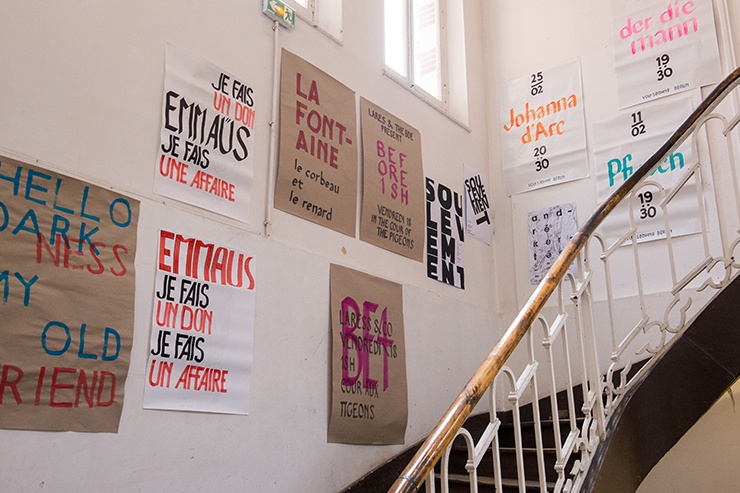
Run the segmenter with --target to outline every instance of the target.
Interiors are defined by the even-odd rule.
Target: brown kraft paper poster
[[[129,366],[134,318],[135,262],[139,201],[48,170],[0,157],[0,284],[3,301],[0,305],[0,428],[57,431],[117,432],[123,403],[125,383]]]
[[[275,196],[276,208],[350,236],[355,237],[357,190],[357,160],[355,96],[353,91],[306,61],[283,49],[281,71],[280,151]]]
[[[363,150],[363,194],[360,230],[360,239],[417,261],[422,262],[424,245],[425,203],[422,159],[421,152],[421,139],[418,131],[401,120],[361,97],[360,103]]]
[[[331,379],[332,396],[328,430],[328,441],[332,443],[363,444],[404,444],[408,412],[403,313],[403,291],[401,285],[340,266],[330,265],[332,350]]]

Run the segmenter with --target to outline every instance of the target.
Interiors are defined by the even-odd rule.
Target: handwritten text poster
[[[507,83],[502,90],[500,121],[501,126],[504,184],[507,196],[582,178],[588,176],[588,170],[580,63],[575,61],[547,70],[539,70],[519,79]]]
[[[721,77],[721,69],[711,0],[611,0],[613,49],[620,107],[622,108],[718,82]]]
[[[463,244],[465,237],[464,210],[463,195],[442,184],[437,183],[430,178],[426,178],[426,243],[427,277],[461,289],[465,289],[465,272],[463,262]]]
[[[418,131],[401,120],[365,99],[361,98],[360,104],[363,144],[364,179],[363,184],[363,201],[360,234],[362,240],[415,260],[422,261],[424,237],[424,215],[423,170],[421,156],[421,139]]]
[[[255,94],[250,85],[210,63],[193,56],[171,45],[167,45],[165,81],[162,114],[161,138],[156,165],[154,188],[156,193],[237,219],[248,223],[254,162]]]
[[[465,205],[466,231],[468,235],[491,246],[493,233],[493,212],[489,201],[490,189],[488,182],[488,178],[482,175],[476,170],[468,165],[464,165],[465,179]]]
[[[401,285],[340,266],[331,264],[330,272],[332,352],[331,377],[332,398],[328,429],[328,441],[332,443],[367,444],[404,444],[408,412],[403,310],[403,290]]]
[[[54,172],[0,157],[0,355],[0,428],[58,431],[117,432],[122,408],[133,334],[135,274],[134,267],[137,239],[138,201]]]
[[[594,142],[593,161],[595,168],[598,201],[603,202],[664,143],[675,129],[691,113],[692,107],[689,97],[679,100],[662,103],[624,114],[612,119],[595,124],[593,128]],[[695,161],[690,138],[668,156],[650,176],[647,183],[619,205],[616,210],[605,219],[600,228],[601,233],[611,241],[616,240],[634,225],[637,229],[636,237],[638,242],[660,239],[666,236],[665,218],[660,203],[663,198],[676,184],[685,172]],[[668,206],[671,234],[675,236],[698,232],[700,226],[694,187],[690,183],[681,189]]]
[[[195,238],[168,231],[160,231],[149,360],[147,364],[144,408],[242,414],[248,413],[256,286],[254,257],[246,253]]]
[[[577,215],[575,202],[540,209],[529,212],[527,220],[529,248],[530,284],[537,284],[544,278],[547,272],[577,231]],[[575,263],[570,268],[570,273],[577,276],[577,269]]]
[[[354,237],[356,222],[357,178],[357,158],[355,96],[354,92],[316,67],[283,49],[281,71],[281,109],[279,166],[275,194],[275,207],[302,218]]]

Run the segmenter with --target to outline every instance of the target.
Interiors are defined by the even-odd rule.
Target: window
[[[295,9],[298,17],[309,23],[320,31],[341,43],[342,31],[342,0],[286,0],[287,3]]]
[[[462,121],[467,120],[467,97],[462,0],[384,0],[385,55],[386,75],[403,84],[425,100]],[[450,81],[450,73],[456,74]]]

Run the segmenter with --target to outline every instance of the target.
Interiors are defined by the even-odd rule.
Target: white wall
[[[271,22],[261,14],[261,0],[213,2],[175,1],[90,2],[2,1],[0,30],[0,154],[38,164],[141,199],[134,340],[119,434],[48,433],[0,430],[0,491],[227,491],[337,491],[403,448],[326,444],[326,430],[329,389],[329,264],[335,262],[404,284],[409,400],[408,445],[423,437],[442,414],[500,332],[492,248],[472,240],[466,242],[467,288],[464,292],[426,279],[423,265],[278,211],[273,211],[271,237],[261,235],[265,210],[274,46]],[[152,305],[156,232],[165,225],[187,235],[194,235],[256,254],[258,282],[250,415],[236,416],[142,410],[142,396]],[[165,46],[168,41],[237,75],[255,88],[257,123],[253,199],[249,225],[241,223],[152,194],[152,186],[160,126]],[[416,127],[421,133],[425,174],[446,184],[462,184],[463,161],[489,173],[488,122],[483,74],[482,25],[478,1],[466,1],[468,87],[470,132],[452,121],[383,75],[382,2],[344,2],[344,38],[340,45],[300,20],[294,32],[280,31],[280,45],[308,60],[357,92]]]

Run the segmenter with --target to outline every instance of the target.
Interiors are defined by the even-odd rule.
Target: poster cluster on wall
[[[231,74],[168,43],[166,53],[166,69],[162,110],[162,123],[153,190],[159,194],[243,221],[248,223],[254,167],[255,96],[253,87]]]
[[[463,202],[463,196],[449,187],[427,177],[425,181],[426,199],[426,254],[427,276],[438,281],[465,290],[465,271],[463,263],[463,248],[465,237],[465,228]]]
[[[330,269],[332,353],[331,358],[331,404],[328,431],[328,441],[334,443],[367,444],[404,444],[408,412],[403,309],[403,290],[401,285],[344,267],[332,264]]]
[[[190,237],[167,230],[160,230],[157,254],[154,302],[152,317],[149,360],[147,364],[144,398],[144,408],[243,414],[248,412],[256,290],[255,258],[247,253],[212,243],[200,238]]]
[[[57,431],[117,432],[122,408],[133,334],[135,277],[134,262],[136,253],[139,204],[136,200],[64,175],[0,156],[0,296],[0,428]]]
[[[638,2],[631,0],[611,0],[613,51],[620,109],[717,82],[721,77],[721,71],[712,4],[712,0],[646,0]]]

